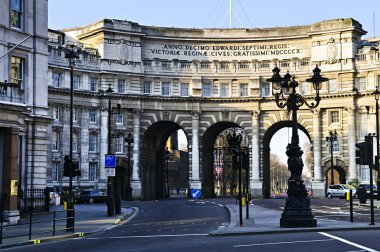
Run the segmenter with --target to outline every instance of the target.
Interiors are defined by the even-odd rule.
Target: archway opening
[[[331,178],[332,178],[331,173],[331,167],[328,168],[326,172],[326,180],[327,186],[329,186],[333,184],[346,184],[346,173],[344,169],[340,166],[334,166],[333,169],[333,175],[334,179],[332,184],[331,181],[332,183]]]
[[[227,138],[228,134],[233,134],[234,131],[237,134],[241,134],[242,138],[241,147],[249,154],[248,146],[249,140],[246,132],[235,123],[227,122],[220,122],[212,126],[206,131],[202,140],[202,195],[205,197],[230,196],[238,194],[238,175],[240,163],[240,158],[237,159],[237,163],[233,166],[233,158],[230,152],[229,144]],[[243,165],[242,174],[242,191],[245,192],[247,184],[246,182],[247,168],[249,172],[249,162],[245,162]]]
[[[142,186],[142,199],[146,200],[159,199],[182,196],[186,197],[188,192],[189,166],[187,146],[188,146],[187,136],[180,126],[175,123],[168,121],[163,121],[154,124],[148,128],[144,135],[141,153],[142,154],[141,165],[141,172],[140,174]]]
[[[291,126],[291,121],[281,121],[271,126],[266,132],[263,139],[263,145],[262,156],[263,156],[261,173],[262,171],[263,187],[262,189],[264,198],[279,198],[287,196],[288,180],[290,174],[287,163],[288,158],[286,152],[287,145],[291,142],[292,133]],[[310,137],[306,129],[302,125],[298,124],[298,133],[300,141],[300,146],[303,151],[302,157],[304,166],[303,169],[302,176],[306,188],[311,190],[312,166],[313,156],[312,158],[311,142]]]

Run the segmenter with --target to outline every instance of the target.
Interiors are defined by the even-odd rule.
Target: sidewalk
[[[136,213],[136,208],[122,207],[122,213],[109,217],[107,215],[107,204],[79,204],[75,206],[75,228],[74,232],[68,232],[65,230],[66,226],[66,213],[64,210],[62,205],[58,206],[51,206],[50,210],[50,214],[33,215],[32,236],[30,241],[29,238],[29,216],[23,217],[18,225],[14,226],[4,226],[3,231],[3,239],[0,248],[11,247],[19,245],[36,244],[53,240],[57,240],[74,237],[79,237],[87,235],[111,228],[116,225],[132,216]],[[56,211],[55,235],[53,237],[53,212]],[[18,237],[6,238],[11,236],[16,236]]]
[[[295,228],[280,228],[280,219],[282,212],[281,210],[273,210],[254,205],[250,205],[249,210],[249,215],[250,219],[246,220],[246,209],[244,205],[243,210],[243,226],[240,228],[239,217],[239,205],[225,205],[230,214],[230,223],[227,227],[212,231],[210,235],[220,236],[225,235],[259,234],[278,233],[301,232],[313,232],[343,230],[361,230],[380,229],[380,224],[368,225],[368,223],[359,223],[355,222],[351,223],[349,220],[345,221],[326,220],[321,218],[317,220],[317,227]],[[380,201],[378,205],[380,206]]]

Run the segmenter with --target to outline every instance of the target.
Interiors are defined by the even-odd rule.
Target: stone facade
[[[367,169],[355,164],[355,143],[361,140],[366,133],[374,132],[375,119],[373,115],[367,116],[366,106],[374,107],[375,101],[372,93],[380,80],[380,60],[378,39],[366,40],[360,39],[365,33],[359,22],[349,18],[323,21],[310,25],[261,29],[187,29],[144,26],[127,21],[105,19],[87,26],[50,32],[49,53],[49,104],[51,115],[57,118],[49,128],[49,133],[54,133],[54,140],[59,146],[53,148],[49,167],[49,184],[66,187],[68,179],[62,178],[62,160],[68,149],[69,86],[68,64],[56,46],[64,41],[69,41],[83,48],[85,52],[76,63],[74,76],[77,83],[74,100],[77,118],[75,124],[77,139],[76,159],[81,163],[82,177],[74,183],[74,188],[83,186],[105,188],[104,157],[107,150],[107,98],[98,93],[98,89],[106,90],[110,85],[115,91],[112,97],[112,134],[114,138],[114,152],[124,157],[123,139],[129,131],[134,135],[132,180],[133,196],[147,199],[159,197],[156,191],[162,191],[160,179],[163,175],[161,164],[165,141],[175,130],[182,129],[187,137],[189,154],[189,188],[202,188],[203,195],[212,196],[211,179],[213,143],[220,132],[231,127],[241,127],[250,141],[250,183],[251,191],[255,197],[265,197],[269,172],[269,141],[276,131],[290,124],[288,112],[277,108],[271,92],[271,85],[264,81],[272,75],[271,70],[276,66],[295,75],[300,84],[299,91],[308,101],[312,101],[314,94],[313,88],[304,81],[311,76],[313,68],[318,65],[324,76],[330,79],[328,83],[324,83],[320,94],[322,99],[318,108],[312,111],[303,106],[298,112],[298,125],[313,142],[313,194],[317,197],[324,196],[327,172],[330,167],[330,152],[324,141],[330,130],[337,130],[339,145],[334,152],[334,165],[340,169],[340,182],[366,179]],[[122,105],[119,117],[114,115],[117,111],[116,103]]]

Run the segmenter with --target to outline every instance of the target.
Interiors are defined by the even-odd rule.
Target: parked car
[[[90,204],[95,203],[106,202],[107,198],[106,194],[99,190],[97,190],[93,189],[95,190],[90,190],[82,191],[77,198],[77,203],[88,203]]]
[[[49,194],[49,203],[55,205],[59,205],[59,188],[54,186],[49,186],[48,185],[47,190]]]
[[[356,190],[354,187],[347,184],[335,184],[337,185],[332,185],[328,187],[327,194],[327,198],[332,199],[330,198],[337,197],[342,197],[346,198],[346,194],[349,193],[350,189],[352,190],[353,197],[357,198],[357,195]]]
[[[367,198],[370,198],[370,184],[359,184],[358,190],[359,189],[364,188],[366,190],[366,194]],[[375,185],[373,185],[373,193],[374,197],[377,197],[377,186]]]

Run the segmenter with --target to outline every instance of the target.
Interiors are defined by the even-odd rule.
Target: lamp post
[[[168,167],[170,155],[170,153],[168,149],[169,148],[166,148],[165,153],[166,169],[166,187],[167,197],[170,197],[170,194],[169,189],[170,191],[168,180],[169,176],[168,175]]]
[[[112,111],[111,96],[114,91],[111,87],[111,84],[109,84],[109,87],[105,92],[108,98],[108,141],[107,150],[108,155],[111,155],[111,115]],[[110,216],[114,216],[115,212],[115,204],[112,191],[112,179],[109,175],[107,178],[107,215]]]
[[[297,117],[297,110],[304,104],[311,109],[316,108],[319,104],[321,99],[319,95],[319,91],[322,87],[321,83],[328,80],[320,75],[321,70],[317,67],[313,70],[314,74],[312,78],[305,81],[313,83],[313,87],[316,91],[315,102],[308,103],[306,99],[296,92],[296,88],[299,83],[295,80],[295,76],[291,76],[288,72],[283,78],[279,75],[280,70],[277,66],[272,70],[273,74],[271,79],[267,79],[268,82],[272,82],[272,91],[275,98],[276,104],[279,108],[287,108],[288,111],[292,111],[292,135],[291,142],[287,147],[288,165],[291,175],[288,181],[288,196],[285,207],[280,220],[280,227],[313,227],[317,226],[317,220],[313,214],[310,205],[310,200],[307,195],[307,191],[304,184],[301,176],[303,168],[302,156],[303,152],[299,146],[298,126]]]
[[[334,168],[333,159],[333,145],[337,140],[337,133],[335,129],[334,132],[332,131],[329,132],[330,137],[326,137],[326,143],[329,144],[330,144],[331,162],[331,181],[330,185],[334,185],[334,171],[333,166]]]
[[[132,194],[132,190],[130,182],[131,172],[131,161],[130,163],[131,155],[131,147],[134,142],[134,139],[131,133],[130,131],[125,139],[125,141],[128,145],[128,162],[127,179],[127,189],[126,200],[131,201],[133,200]]]
[[[73,101],[74,93],[73,77],[75,62],[80,57],[78,56],[82,53],[81,49],[73,44],[66,44],[62,49],[61,47],[58,49],[64,50],[65,58],[68,59],[70,70],[70,131],[69,135],[70,140],[69,149],[69,159],[70,165],[72,165],[73,153]],[[67,208],[66,231],[74,232],[74,220],[75,216],[74,201],[74,194],[72,188],[72,184],[73,176],[69,176],[69,186]]]
[[[373,93],[375,97],[376,103],[376,145],[376,149],[377,151],[375,159],[375,164],[377,172],[377,200],[380,200],[380,195],[379,191],[380,185],[380,175],[379,158],[380,154],[379,145],[379,103],[378,103],[380,95],[380,90],[379,92],[378,86],[376,86],[376,90]]]
[[[234,127],[233,133],[229,132],[227,136],[227,140],[229,144],[230,150],[232,152],[233,158],[233,169],[236,169],[237,161],[237,156],[238,158],[239,156],[241,165],[239,166],[238,185],[239,208],[239,216],[240,226],[243,226],[242,215],[242,208],[241,179],[242,157],[241,150],[241,146],[240,146],[242,139],[242,135],[236,133],[236,129]]]

